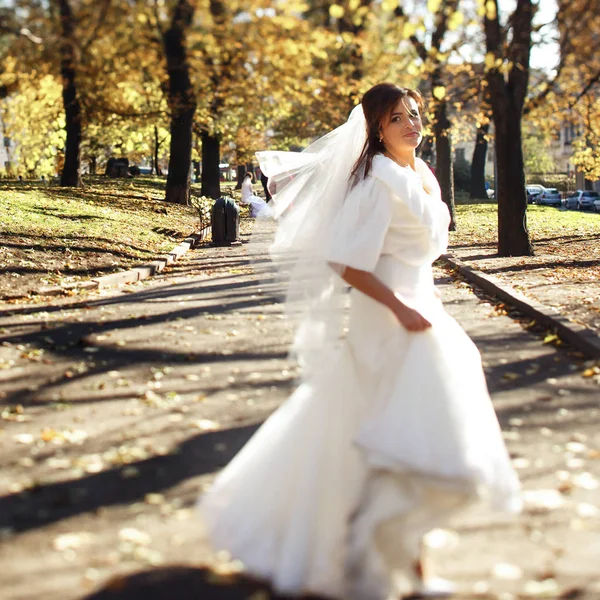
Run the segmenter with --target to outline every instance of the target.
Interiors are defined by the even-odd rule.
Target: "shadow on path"
[[[173,566],[135,573],[131,575],[112,579],[100,590],[86,596],[85,600],[237,600],[253,598],[257,600],[283,600],[282,596],[274,595],[264,583],[239,575],[221,576],[206,568],[198,568],[178,566]],[[302,600],[320,600],[318,596],[304,596]]]
[[[186,440],[165,456],[157,456],[117,468],[89,475],[82,478],[39,486],[23,493],[0,497],[0,528],[10,527],[17,532],[22,532],[104,507],[120,504],[128,504],[143,500],[146,494],[164,491],[190,478],[213,472],[227,464],[257,429],[260,424],[254,424],[221,431],[200,434]],[[133,465],[138,471],[134,485],[127,485],[123,469]]]

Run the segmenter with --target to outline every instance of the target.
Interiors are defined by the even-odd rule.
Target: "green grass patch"
[[[527,211],[527,222],[531,238],[533,242],[557,238],[574,237],[583,237],[600,234],[600,213],[559,210],[555,208],[546,206],[530,205]],[[494,245],[497,241],[497,205],[494,201],[489,203],[464,204],[456,206],[457,231],[451,233],[451,244],[460,245],[465,245],[486,243]]]
[[[134,257],[163,252],[172,246],[172,241],[189,234],[197,227],[197,218],[192,208],[164,202],[164,181],[146,181],[142,179],[121,181],[93,178],[83,190],[35,185],[0,185],[0,232],[7,237],[22,237],[41,240],[49,245],[75,243],[79,245],[86,242],[103,247],[107,243]]]
[[[61,188],[54,185],[23,183],[0,183],[0,232],[3,242],[0,252],[0,293],[17,293],[40,285],[61,283],[120,270],[151,260],[173,248],[178,241],[198,229],[199,221],[196,211],[191,207],[164,202],[165,179],[141,177],[125,180],[90,177],[85,180],[85,189]]]

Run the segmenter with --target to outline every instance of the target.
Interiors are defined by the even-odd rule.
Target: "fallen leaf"
[[[597,480],[591,473],[587,472],[583,472],[574,476],[572,480],[575,486],[580,487],[584,489],[589,490],[597,489],[599,486],[598,478]]]
[[[598,518],[600,515],[600,509],[594,505],[587,503],[579,503],[576,508],[576,513],[577,511],[578,516],[584,519]]]
[[[541,581],[537,581],[531,580],[526,582],[523,589],[523,592],[525,596],[540,598],[558,598],[558,586],[556,580],[551,578],[552,579],[545,579]]]
[[[510,380],[515,380],[519,378],[520,376],[519,374],[512,372],[505,372],[502,377],[505,379]]]
[[[61,551],[77,549],[92,542],[93,538],[92,534],[84,531],[85,532],[68,533],[57,536],[53,541],[53,546],[55,550]]]
[[[124,528],[119,531],[118,537],[122,541],[129,542],[138,545],[149,545],[151,542],[151,537],[150,535],[135,528]]]
[[[165,503],[166,499],[164,495],[157,493],[147,493],[144,499],[145,503],[152,505],[160,505]]]
[[[424,540],[425,545],[429,547],[429,548],[438,549],[444,548],[453,549],[457,547],[459,542],[459,534],[454,531],[438,528],[432,530],[425,535]]]
[[[523,575],[522,569],[518,566],[513,564],[507,563],[496,563],[492,569],[492,576],[498,579],[515,580],[520,579]]]
[[[132,478],[136,477],[140,475],[140,472],[138,468],[134,466],[126,466],[121,472],[121,477],[125,479]]]
[[[192,422],[192,426],[202,431],[213,431],[218,430],[220,426],[217,422],[207,419],[200,419],[200,420]]]
[[[524,469],[529,467],[530,466],[530,462],[528,459],[524,458],[516,458],[512,460],[512,463],[515,469]]]
[[[532,512],[545,512],[557,509],[565,505],[565,501],[559,491],[554,489],[541,489],[537,490],[528,490],[523,492],[523,497],[525,508]]]
[[[255,592],[248,597],[248,600],[270,600],[271,596],[266,590],[260,590]]]
[[[586,447],[583,443],[579,442],[568,442],[565,447],[567,451],[575,453],[582,453],[586,451]]]

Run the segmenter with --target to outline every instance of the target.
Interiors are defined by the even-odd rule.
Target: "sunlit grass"
[[[127,248],[127,254],[141,256],[163,252],[173,246],[173,240],[191,234],[198,226],[198,220],[193,208],[164,202],[164,180],[137,178],[133,180],[110,180],[97,177],[88,181],[84,189],[74,189],[32,184],[0,184],[0,235],[43,240],[50,246],[58,242],[64,245],[67,240],[76,240],[79,245],[88,241],[90,245],[101,246],[108,244],[117,249]]]
[[[546,240],[550,238],[573,236],[577,237],[600,234],[600,213],[561,210],[547,206],[529,205],[527,211],[527,223],[531,238],[534,243],[538,240]],[[497,240],[497,205],[493,203],[477,203],[479,204],[456,205],[457,231],[451,232],[450,239],[451,244],[460,245],[468,245],[472,243],[484,243],[495,244]]]

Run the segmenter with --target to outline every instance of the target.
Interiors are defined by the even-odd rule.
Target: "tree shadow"
[[[551,269],[568,267],[577,268],[587,268],[600,266],[600,259],[584,260],[574,260],[566,258],[564,259],[551,260],[540,262],[540,261],[524,264],[513,264],[495,267],[491,265],[487,265],[482,269],[488,274],[511,272],[522,272],[533,271],[543,269]],[[482,260],[497,258],[496,256],[484,255],[472,255],[461,257],[461,260],[476,262]],[[476,268],[478,265],[471,265]]]
[[[45,252],[52,251],[89,252],[110,254],[114,256],[139,260],[145,255],[149,257],[159,256],[159,253],[130,244],[120,244],[121,247],[126,247],[131,249],[132,253],[114,250],[114,241],[107,238],[97,237],[84,237],[85,242],[90,244],[97,243],[99,246],[87,245],[81,245],[82,238],[78,236],[72,235],[61,236],[57,238],[51,235],[31,234],[22,235],[13,233],[3,233],[3,246],[16,249],[24,249]],[[22,240],[24,239],[31,240],[39,240],[41,242],[32,244]],[[69,240],[73,240],[77,243],[72,245],[65,242]],[[55,243],[58,238],[61,243]],[[17,241],[8,241],[13,238]]]
[[[64,276],[98,276],[101,274],[109,274],[117,271],[123,267],[109,265],[111,266],[102,266],[96,265],[91,269],[67,267],[60,267],[60,273]],[[53,271],[56,269],[51,267],[45,268],[15,267],[8,268],[0,268],[0,275],[4,274],[35,275],[47,275],[49,271]]]
[[[260,424],[254,424],[213,432],[202,433],[187,439],[177,446],[170,454],[154,456],[148,459],[70,480],[38,486],[23,492],[0,497],[0,528],[10,528],[16,532],[23,532],[105,507],[142,501],[147,494],[165,491],[188,479],[211,473],[223,467],[232,459],[258,428]],[[126,478],[123,470],[134,465],[139,474],[134,478]]]
[[[135,573],[130,575],[113,578],[101,589],[85,597],[85,600],[207,600],[247,600],[256,594],[256,598],[268,598],[272,600],[283,600],[290,597],[276,594],[267,584],[240,574],[222,575],[206,567],[170,566]],[[319,596],[309,595],[295,598],[299,600],[327,600]]]
[[[567,245],[571,243],[591,242],[600,240],[600,234],[586,234],[582,235],[559,235],[535,238],[532,241],[534,248],[536,248],[552,242]],[[479,242],[471,241],[467,244],[463,243],[452,243],[448,245],[449,250],[469,250],[473,248],[488,248],[494,252],[486,255],[482,255],[482,258],[498,258],[496,242],[484,241]]]
[[[86,214],[73,214],[61,213],[57,212],[58,209],[47,208],[46,210],[36,209],[30,210],[30,212],[58,218],[62,220],[82,221],[85,220],[107,220],[106,216],[101,216]]]

